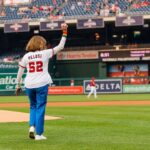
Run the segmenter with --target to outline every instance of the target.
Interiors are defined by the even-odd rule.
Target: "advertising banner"
[[[27,23],[6,23],[8,24],[4,24],[4,33],[8,33],[17,32],[28,32],[29,30],[29,24]]]
[[[53,87],[49,87],[48,94],[59,94],[57,95],[62,94],[83,94],[83,87],[81,86],[55,86]]]
[[[7,73],[5,72],[10,73],[16,73],[17,72],[19,67],[18,68],[18,63],[9,63],[1,62],[0,65],[0,73]]]
[[[127,64],[120,63],[117,63],[113,64],[109,64],[107,68],[108,72],[108,74],[107,72],[108,77],[112,78],[117,77],[122,77],[123,83],[124,84],[148,84],[149,81],[148,76],[148,64],[142,63],[125,63]]]
[[[50,22],[46,21],[48,22],[40,22],[40,31],[44,31],[55,30],[61,30],[61,24],[65,22],[63,21],[48,21]]]
[[[126,17],[116,17],[116,20],[115,25],[119,27],[120,26],[137,26],[145,24],[144,23],[144,21],[143,16],[126,16],[128,17],[124,16]]]
[[[104,27],[104,22],[102,18],[97,19],[93,18],[95,19],[81,19],[77,20],[77,29],[81,29],[94,28],[100,28]]]
[[[108,62],[121,61],[135,61],[146,60],[150,60],[150,50],[144,49],[142,50],[127,50],[115,51],[117,50],[113,51],[106,50],[104,51],[100,51],[99,54],[99,59],[104,62]]]
[[[31,0],[3,0],[3,4],[6,5],[12,5],[10,6],[15,5],[19,5],[20,4],[21,5],[26,4],[31,2]]]
[[[59,52],[57,55],[57,60],[74,60],[89,59],[98,59],[99,55],[98,57],[98,51],[71,51],[67,52]]]
[[[96,87],[97,93],[122,93],[122,80],[120,79],[106,79],[102,80],[95,80],[96,84]],[[84,89],[84,93],[86,94],[90,92],[90,80],[84,80],[84,87],[83,85]]]
[[[123,88],[123,93],[150,93],[150,85],[146,84],[148,85],[144,84],[146,85],[124,85]]]
[[[0,76],[0,91],[15,91],[16,87],[16,80],[17,74],[15,73],[1,73]],[[23,84],[24,82],[25,74],[22,79]],[[21,85],[21,86],[24,91],[24,84]]]

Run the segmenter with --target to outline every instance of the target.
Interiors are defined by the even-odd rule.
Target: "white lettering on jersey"
[[[29,60],[38,58],[42,58],[42,54],[33,54],[35,55],[28,56],[28,58]]]

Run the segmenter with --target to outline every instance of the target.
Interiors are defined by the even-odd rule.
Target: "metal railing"
[[[74,85],[77,86],[82,86],[84,81],[85,80],[89,80],[92,78],[60,78],[58,79],[53,79],[53,83],[52,86],[70,86],[71,82],[71,80],[74,80]],[[142,77],[138,76],[140,77],[116,77],[115,79],[122,79],[123,86],[124,85],[136,85],[145,84],[149,84],[150,82],[150,76],[148,77]],[[115,78],[113,78],[107,77],[109,78],[104,78],[107,79],[113,79]],[[101,78],[95,78],[98,80]]]

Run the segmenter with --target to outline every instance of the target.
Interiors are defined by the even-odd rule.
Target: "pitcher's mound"
[[[4,110],[0,110],[0,122],[28,122],[29,120],[29,114],[27,113],[17,112]],[[47,116],[45,116],[45,120],[50,120],[63,119],[61,117]]]

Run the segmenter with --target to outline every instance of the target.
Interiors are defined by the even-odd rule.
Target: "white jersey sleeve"
[[[48,50],[43,50],[43,52],[42,52],[44,56],[44,58],[48,58],[46,59],[52,58],[54,54],[54,50],[52,49],[46,49]]]
[[[48,49],[43,51],[44,57],[47,58],[52,58],[54,54],[55,55],[56,54],[63,49],[64,49],[64,48],[66,41],[66,37],[62,36],[62,37],[59,44],[55,47],[52,49]]]
[[[19,70],[18,70],[16,83],[19,85],[21,81],[21,79],[25,69],[21,67],[19,67]]]
[[[54,55],[58,53],[60,50],[64,49],[64,48],[66,41],[66,37],[62,36],[62,37],[59,44],[57,44],[59,45],[53,48],[54,52]]]
[[[24,56],[20,62],[19,61],[19,66],[23,68],[26,68],[27,63],[26,59],[26,55],[24,55]]]

